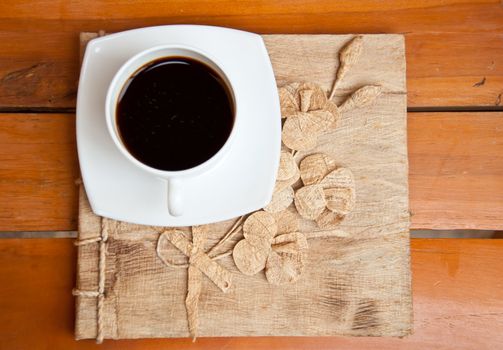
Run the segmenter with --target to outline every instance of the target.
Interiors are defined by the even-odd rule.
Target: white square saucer
[[[281,142],[281,115],[275,79],[267,51],[261,37],[251,33],[218,27],[185,25],[171,25],[131,30],[94,39],[88,43],[81,70],[77,102],[77,144],[81,172],[87,195],[93,210],[96,214],[113,219],[145,225],[166,226],[191,226],[230,219],[264,207],[271,199],[279,162]],[[217,166],[201,176],[185,179],[182,191],[185,210],[181,216],[172,216],[168,213],[167,200],[167,182],[134,166],[117,148],[108,132],[105,117],[105,99],[109,85],[117,71],[130,57],[156,45],[182,44],[201,49],[225,64],[227,71],[244,97],[241,102],[239,132],[230,150]]]

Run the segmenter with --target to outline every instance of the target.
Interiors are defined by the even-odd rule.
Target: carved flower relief
[[[282,118],[286,118],[282,131],[282,141],[289,149],[300,151],[309,151],[317,145],[317,137],[330,129],[335,128],[340,115],[337,105],[328,99],[324,91],[319,85],[312,83],[293,83],[279,88],[279,93]]]
[[[263,210],[269,213],[278,213],[284,211],[294,202],[297,211],[303,218],[316,221],[318,226],[323,229],[331,229],[336,227],[353,208],[355,203],[355,186],[352,172],[346,168],[338,167],[333,159],[322,153],[318,153],[307,156],[300,163],[300,170],[290,152],[282,151],[281,158],[274,193],[271,201]],[[292,186],[301,178],[303,186],[294,191]]]
[[[271,213],[276,213],[284,210],[293,203],[294,197],[294,191],[292,187],[300,178],[300,171],[291,153],[282,150],[280,159],[280,163],[277,175],[273,196],[270,203],[264,208],[265,211]]]
[[[277,179],[272,200],[264,209],[249,216],[243,226],[243,239],[236,244],[233,250],[233,258],[237,267],[243,274],[252,275],[264,270],[267,280],[273,284],[281,284],[297,280],[302,272],[308,247],[306,236],[298,231],[297,220],[285,220],[282,216],[290,212],[287,208],[294,202],[297,213],[305,219],[314,220],[320,228],[329,230],[335,228],[355,206],[355,187],[353,175],[349,169],[337,166],[334,160],[322,153],[313,154],[303,158],[299,167],[293,156],[299,151],[309,151],[317,146],[318,137],[324,133],[335,129],[342,113],[369,105],[382,93],[382,87],[378,85],[367,85],[358,89],[345,100],[339,107],[331,100],[338,86],[351,67],[356,64],[363,49],[363,37],[357,36],[348,43],[339,53],[339,65],[334,83],[329,98],[321,87],[314,83],[296,82],[280,87],[279,92],[282,119],[285,119],[282,129],[282,143],[293,152],[282,151]],[[277,229],[285,222],[295,222],[287,228]],[[293,187],[300,178],[303,184],[295,191]],[[274,216],[280,216],[277,221]]]
[[[366,85],[353,92],[339,107],[331,100],[338,86],[351,67],[356,64],[363,48],[364,38],[357,35],[339,53],[339,65],[329,98],[318,84],[310,83],[291,83],[279,89],[282,117],[285,121],[282,130],[282,142],[293,152],[282,151],[272,202],[261,211],[253,213],[242,223],[243,217],[238,218],[230,230],[207,253],[200,251],[208,227],[192,227],[193,241],[189,242],[182,232],[176,231],[162,234],[159,238],[157,250],[160,259],[168,266],[189,268],[188,289],[186,305],[190,333],[195,338],[197,334],[198,317],[197,308],[201,285],[200,281],[201,271],[225,292],[230,286],[231,274],[215,262],[231,253],[236,266],[244,275],[254,275],[265,269],[266,280],[272,284],[280,285],[298,280],[304,268],[308,247],[306,236],[299,231],[298,216],[315,221],[321,229],[335,228],[355,206],[355,188],[353,176],[349,169],[337,167],[334,160],[321,152],[304,157],[298,166],[293,156],[299,151],[309,151],[317,146],[318,136],[336,127],[341,114],[353,109],[371,105],[382,92],[382,87],[378,85]],[[166,240],[188,257],[188,263],[175,261],[167,258],[162,249]],[[226,242],[242,230],[244,236],[232,249],[219,254],[214,253]],[[328,230],[309,237],[319,239],[334,236],[333,230]],[[300,180],[303,184],[295,191],[293,187]],[[294,202],[296,213],[290,207]],[[335,236],[341,237],[341,232],[336,232]]]
[[[315,220],[320,228],[327,229],[333,228],[338,225],[349,212],[353,209],[355,202],[355,186],[352,172],[346,168],[338,167],[333,159],[322,153],[318,153],[305,157],[300,164],[300,176],[304,186],[298,189],[295,193],[295,206],[298,212],[304,219]]]
[[[264,211],[260,211],[254,213],[247,218],[243,225],[243,232],[244,238],[236,244],[233,250],[233,258],[236,266],[243,274],[252,276],[265,269],[265,275],[269,283],[279,285],[296,281],[300,276],[304,267],[304,262],[306,257],[308,246],[306,238],[302,233],[298,232],[297,222],[295,217],[283,218],[281,221],[281,227],[278,227],[278,223],[272,215]]]

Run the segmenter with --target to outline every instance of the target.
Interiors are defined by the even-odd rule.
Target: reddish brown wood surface
[[[503,5],[501,0],[387,1],[364,0],[347,2],[325,0],[309,1],[274,0],[270,1],[143,0],[134,4],[128,1],[26,1],[4,0],[0,4],[0,111],[36,108],[75,108],[78,73],[78,32],[103,30],[110,32],[145,26],[180,23],[220,25],[263,33],[402,33],[406,36],[408,107],[503,109]],[[496,349],[503,344],[501,321],[503,317],[503,275],[500,270],[503,242],[499,240],[412,240],[415,334],[405,339],[362,338],[241,338],[199,339],[195,345],[186,339],[164,340],[108,341],[100,348],[135,349],[203,348],[208,349],[330,349],[334,348],[385,349]],[[410,198],[413,228],[458,228],[503,229],[503,112],[444,113],[409,113]],[[74,185],[78,172],[75,144],[74,116],[70,114],[0,114],[0,231],[40,230],[76,230],[76,189]],[[73,300],[69,292],[74,284],[75,250],[68,239],[0,240],[0,349],[85,349],[98,347],[91,341],[73,342]]]
[[[74,282],[76,251],[70,239],[1,239],[0,244],[0,320],[1,327],[0,348],[10,350],[25,349],[136,349],[314,349],[353,348],[358,349],[429,349],[433,348],[478,349],[497,349],[503,342],[500,320],[503,314],[503,275],[500,270],[501,257],[503,253],[503,240],[459,240],[453,239],[411,240],[415,326],[413,335],[404,339],[382,338],[344,338],[330,337],[308,338],[200,338],[194,345],[189,339],[137,340],[107,341],[99,347],[92,341],[73,341],[74,302],[71,292]]]
[[[0,6],[0,18],[19,19],[50,19],[54,20],[103,19],[116,20],[168,17],[183,22],[182,17],[192,16],[205,17],[209,21],[227,16],[240,23],[247,17],[258,17],[258,22],[253,25],[268,28],[282,27],[283,23],[275,21],[267,21],[270,16],[284,15],[288,19],[299,19],[305,25],[315,26],[314,19],[306,20],[305,17],[322,17],[318,25],[326,25],[343,27],[360,25],[354,19],[361,21],[363,16],[372,12],[376,14],[375,23],[387,24],[397,22],[397,26],[412,26],[422,31],[432,31],[429,25],[443,23],[439,29],[456,29],[469,32],[478,19],[467,15],[468,8],[474,14],[486,14],[489,27],[497,15],[489,11],[501,3],[496,0],[445,0],[440,2],[434,0],[412,1],[405,2],[396,0],[384,2],[372,0],[361,0],[344,3],[325,1],[309,2],[294,0],[259,1],[255,0],[242,3],[231,0],[218,0],[214,1],[202,0],[189,1],[185,0],[175,0],[167,2],[162,0],[143,0],[134,5],[127,1],[102,2],[80,1],[69,2],[62,0],[53,1],[49,0],[28,0],[22,1],[4,0]],[[326,23],[322,21],[329,16],[333,18],[335,23]],[[461,18],[449,18],[445,12],[461,16]],[[410,25],[396,19],[409,20]],[[367,21],[363,26],[372,26]],[[464,24],[461,20],[468,20]]]
[[[409,113],[408,124],[409,166],[409,180],[410,202],[412,214],[412,224],[413,228],[454,229],[503,229],[503,112],[472,113]]]
[[[407,83],[409,107],[445,106],[483,106],[503,109],[503,32],[489,34],[475,33],[446,33],[406,34]],[[503,21],[503,12],[500,17]]]
[[[461,228],[486,229],[503,229],[503,112],[467,112],[463,113],[409,113],[409,124],[410,202],[412,214],[412,228],[456,229]],[[74,183],[79,176],[75,146],[74,116],[70,114],[3,114],[0,120],[0,231],[51,230],[76,230],[77,188]]]
[[[74,182],[79,176],[75,139],[75,119],[73,115],[67,114],[1,114],[0,119],[0,231],[41,230],[58,230],[77,229],[77,187]]]
[[[117,31],[151,25],[186,23],[221,25],[263,33],[405,33],[406,39],[408,74],[408,107],[449,106],[482,106],[494,108],[503,106],[503,26],[503,7],[499,0],[481,1],[369,1],[338,2],[323,0],[314,2],[298,1],[249,1],[245,2],[225,1],[170,1],[158,0],[142,1],[135,6],[125,1],[106,2],[68,1],[26,1],[4,0],[0,6],[0,108],[25,107],[74,108],[78,74],[78,33],[82,31]]]

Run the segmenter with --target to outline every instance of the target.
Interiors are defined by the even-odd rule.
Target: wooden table
[[[332,1],[214,1],[158,0],[142,1],[133,6],[124,1],[107,2],[3,0],[0,4],[0,190],[0,236],[19,237],[0,239],[0,349],[80,349],[97,347],[92,341],[74,342],[73,337],[73,298],[70,292],[74,284],[76,254],[71,237],[76,229],[77,207],[77,188],[74,183],[79,174],[75,144],[75,103],[78,74],[78,33],[82,31],[116,31],[150,25],[185,23],[222,25],[263,33],[402,33],[406,36],[409,121],[410,197],[413,229],[503,229],[503,5],[500,0],[390,1],[385,2],[366,0],[345,3]],[[106,341],[102,348],[135,349],[223,348],[290,349],[368,348],[407,349],[441,348],[472,349],[496,348],[503,345],[503,272],[500,267],[503,258],[503,241],[474,239],[413,239],[411,244],[413,277],[415,334],[404,339],[376,338],[233,338],[199,339],[195,345],[186,339],[160,340]],[[42,238],[26,239],[26,231],[42,231],[31,234]]]

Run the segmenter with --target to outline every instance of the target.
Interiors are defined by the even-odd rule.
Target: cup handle
[[[183,212],[183,204],[181,192],[181,182],[177,179],[171,178],[167,180],[167,201],[168,211],[170,215],[175,216],[181,216]]]

